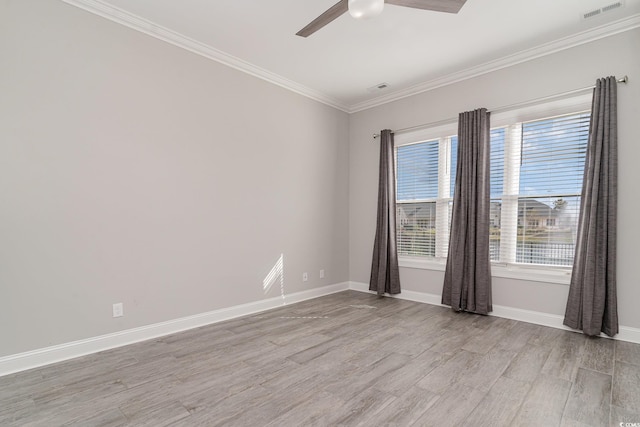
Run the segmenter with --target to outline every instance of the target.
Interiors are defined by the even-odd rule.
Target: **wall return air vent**
[[[618,1],[594,10],[586,12],[582,14],[582,19],[587,19],[615,10],[624,6],[624,1]]]

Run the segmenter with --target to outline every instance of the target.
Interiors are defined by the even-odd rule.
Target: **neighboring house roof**
[[[554,218],[558,216],[559,211],[548,205],[537,200],[533,199],[520,200],[518,206],[518,218],[527,217],[539,217]]]
[[[397,204],[397,214],[399,219],[404,220],[421,220],[419,219],[435,220],[436,212],[436,207],[435,203],[412,203],[407,205]],[[533,199],[525,199],[518,202],[518,218],[528,217],[545,218],[556,218],[559,214],[559,210],[537,200]],[[501,209],[501,203],[492,202],[491,207],[494,217]],[[406,210],[403,206],[407,206]]]
[[[418,203],[409,205],[409,209],[402,209],[402,205],[400,204],[397,205],[398,214],[401,219],[414,220],[426,219],[429,220],[435,220],[436,211],[436,207],[435,203]]]

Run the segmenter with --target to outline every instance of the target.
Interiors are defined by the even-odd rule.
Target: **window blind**
[[[436,256],[436,202],[421,202],[419,203],[398,203],[396,220],[397,224],[397,232],[398,254],[410,256]]]
[[[531,122],[522,124],[522,147],[520,175],[520,188],[519,195],[524,196],[532,196],[580,194],[582,186],[585,156],[589,129],[589,114],[578,114]]]
[[[496,243],[492,243],[492,258],[496,261],[564,266],[569,266],[573,263],[586,149],[588,137],[590,114],[580,113],[517,124],[506,128],[503,177],[503,194],[500,202],[500,241],[499,250],[495,250]],[[499,171],[492,171],[492,180],[500,181]]]
[[[457,167],[457,161],[458,139],[457,135],[450,138],[450,149],[451,153],[450,158],[450,196],[453,197],[455,186],[455,182]]]
[[[438,163],[439,141],[433,140],[410,145],[401,146],[397,148],[397,201],[434,199],[438,197]]]
[[[502,198],[503,194],[505,141],[506,128],[502,128],[492,129],[490,135],[490,219],[489,223],[490,229],[490,260],[495,261],[500,260],[502,214],[503,202]]]
[[[451,166],[452,138],[441,138],[397,147],[397,217],[398,251],[400,255],[440,257],[446,256],[450,211]]]

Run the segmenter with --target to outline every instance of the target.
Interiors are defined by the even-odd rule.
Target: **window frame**
[[[428,258],[446,262],[448,247],[449,226],[443,228],[441,224],[443,214],[447,219],[447,225],[449,221],[449,205],[452,200],[451,183],[456,178],[451,176],[452,165],[450,164],[451,154],[451,138],[457,134],[457,122],[450,122],[441,125],[399,135],[394,137],[395,143],[394,153],[395,171],[396,205],[406,203],[435,203],[436,217],[436,228],[435,257],[401,255],[402,258]],[[420,199],[415,199],[409,202],[397,200],[398,176],[397,151],[400,147],[434,141],[438,139],[438,193],[436,198]]]
[[[514,107],[502,109],[492,113],[491,118],[491,129],[503,127],[509,128],[517,123],[539,120],[556,116],[590,111],[592,97],[591,93],[580,94],[551,101],[547,100],[520,104]],[[563,285],[570,284],[572,267],[534,264],[508,263],[497,261],[491,261],[492,277],[522,280]],[[452,136],[457,135],[457,120],[412,131],[395,135],[396,148],[406,145],[437,139],[448,139]],[[407,256],[399,255],[399,266],[405,268],[421,269],[437,271],[444,271],[446,267],[446,253],[444,257]],[[439,155],[439,169],[445,160]],[[438,245],[438,230],[436,230],[436,245]],[[396,185],[397,189],[397,159],[396,161]],[[445,185],[438,182],[439,189]],[[440,212],[436,211],[436,222]],[[448,226],[446,232],[447,238],[449,231]],[[448,248],[448,237],[445,244]],[[506,188],[502,193],[507,194]],[[517,209],[517,196],[515,201]],[[448,167],[449,173],[452,168]]]

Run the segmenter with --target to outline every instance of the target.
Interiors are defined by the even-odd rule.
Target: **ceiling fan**
[[[348,11],[355,19],[368,19],[381,13],[385,3],[412,8],[442,12],[453,13],[458,13],[461,8],[465,4],[466,0],[341,0],[319,16],[297,33],[295,34],[302,37],[307,37],[320,29]]]

